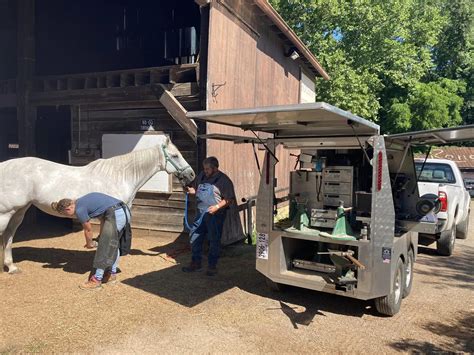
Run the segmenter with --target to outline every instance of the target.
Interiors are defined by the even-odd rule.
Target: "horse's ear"
[[[170,138],[167,134],[165,137],[165,143],[164,141],[165,146],[168,146],[170,142]]]

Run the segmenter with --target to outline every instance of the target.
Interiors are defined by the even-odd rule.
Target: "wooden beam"
[[[96,101],[82,102],[75,100],[78,98],[70,97],[67,99],[67,103],[63,102],[63,98],[57,93],[51,93],[43,96],[32,93],[29,97],[33,96],[33,103],[38,106],[42,106],[49,105],[49,102],[53,102],[52,105],[86,104],[90,103],[88,106],[90,110],[122,109],[145,108],[159,108],[163,105],[156,101],[156,96],[152,95],[138,98],[136,97],[131,97],[125,101],[121,99],[118,101]],[[196,87],[191,87],[190,95],[178,95],[181,94],[186,94],[186,88],[172,89],[175,94],[180,97],[180,102],[186,107],[191,105],[194,108],[191,110],[202,110],[200,98],[196,96],[199,90],[194,91]],[[7,95],[0,95],[0,108],[13,108],[17,106],[17,94],[9,94]]]
[[[33,76],[35,67],[35,0],[17,0],[17,74],[16,97],[18,137],[19,149],[19,157],[36,156],[36,107],[33,107],[30,102],[30,94],[31,88],[29,84],[30,80]],[[24,219],[24,223],[31,224],[36,223],[36,210],[29,210]],[[3,271],[3,262],[2,267],[1,271]]]
[[[156,97],[163,105],[171,116],[183,129],[192,139],[197,144],[197,127],[194,121],[190,119],[186,116],[187,111],[184,108],[175,97],[164,85],[159,84],[152,86],[152,90]]]
[[[19,153],[20,157],[31,156],[36,156],[36,128],[37,112],[37,108],[28,104],[23,104],[19,99],[17,108],[18,130]]]
[[[195,3],[202,7],[203,6],[207,6],[210,2],[210,0],[195,0]]]
[[[162,104],[156,100],[156,96],[155,95],[153,101],[125,101],[113,103],[95,103],[86,105],[86,109],[90,112],[94,111],[115,110],[147,109],[156,109],[163,108]],[[195,111],[202,110],[199,99],[198,97],[185,97],[180,97],[180,103],[189,111]]]
[[[199,66],[188,68],[182,68],[177,66],[169,69],[169,83],[176,84],[176,83],[197,82],[197,70],[199,70]]]
[[[31,93],[31,103],[37,106],[58,105],[64,105],[85,104],[92,103],[96,104],[100,103],[144,101],[156,101],[156,97],[152,90],[152,85],[138,87],[116,88],[90,89],[41,92],[35,92]],[[170,87],[170,91],[175,97],[199,95],[199,86],[195,83],[181,83]]]
[[[36,154],[35,143],[36,108],[31,107],[29,81],[33,76],[35,65],[35,0],[18,0],[17,3],[17,67],[17,110],[18,132],[19,150],[20,156],[33,156]]]

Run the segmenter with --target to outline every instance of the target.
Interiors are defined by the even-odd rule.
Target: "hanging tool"
[[[326,166],[326,157],[321,157],[319,158],[318,158],[315,165],[316,177],[316,181],[317,201],[320,202],[321,200],[321,190],[323,182],[323,178],[322,173],[324,169]]]
[[[365,266],[359,261],[355,258],[353,257],[354,253],[352,250],[346,251],[329,250],[328,252],[320,252],[316,253],[322,255],[320,254],[334,255],[346,258],[359,268],[363,270],[365,269]]]
[[[297,158],[293,170],[297,170],[298,165],[300,161],[299,159],[300,155],[298,154],[289,153],[291,154],[289,155]]]

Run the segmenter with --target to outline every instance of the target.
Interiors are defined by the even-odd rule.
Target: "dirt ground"
[[[82,232],[72,233],[55,226],[34,231],[22,230],[14,246],[14,257],[22,272],[16,275],[0,274],[0,354],[29,353],[128,353],[305,353],[364,352],[375,353],[458,351],[474,352],[474,260],[474,213],[471,213],[470,234],[468,240],[457,240],[453,257],[439,257],[432,248],[420,248],[415,268],[414,285],[411,295],[403,301],[401,312],[392,318],[379,316],[371,303],[332,295],[294,288],[280,294],[268,291],[263,278],[255,269],[255,248],[244,244],[225,248],[216,277],[208,277],[204,274],[183,274],[180,268],[190,257],[184,237],[174,242],[163,239],[135,236],[132,254],[121,259],[120,283],[97,291],[81,291],[77,285],[86,279],[94,252],[84,250]],[[166,257],[165,252],[176,256],[177,264]]]

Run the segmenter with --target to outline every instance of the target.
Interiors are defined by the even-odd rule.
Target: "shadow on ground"
[[[86,250],[82,251],[57,248],[46,248],[24,247],[15,247],[13,250],[13,259],[16,264],[23,261],[30,261],[44,264],[42,268],[61,269],[67,273],[83,274],[90,271],[93,261],[95,253],[95,250]],[[137,249],[132,249],[130,253],[132,255],[157,255],[154,253],[147,253]]]
[[[233,288],[238,288],[247,293],[274,300],[278,302],[278,306],[267,311],[280,311],[287,316],[294,328],[311,324],[315,316],[328,312],[356,317],[361,317],[365,314],[377,314],[371,303],[305,289],[291,287],[287,287],[284,292],[275,292],[270,290],[266,284],[265,277],[255,270],[255,246],[251,246],[241,243],[225,247],[222,252],[222,256],[219,262],[219,273],[212,277],[206,276],[205,272],[188,274],[181,271],[182,266],[187,265],[191,257],[187,233],[183,233],[179,238],[169,244],[146,250],[132,249],[131,255],[152,255],[158,257],[167,258],[171,257],[176,260],[177,264],[167,268],[122,280],[123,284],[137,288],[187,307],[193,307]],[[13,251],[15,263],[27,260],[43,264],[43,268],[57,268],[69,273],[83,274],[89,271],[93,260],[95,251],[84,250],[84,251],[53,248],[15,247]],[[62,234],[59,228],[57,236]],[[203,255],[208,255],[206,249]],[[39,232],[37,238],[42,237]],[[64,234],[71,232],[67,230]]]
[[[206,276],[204,267],[203,272],[191,273],[185,273],[180,269],[190,262],[189,244],[187,240],[187,235],[183,235],[173,243],[165,246],[150,249],[154,252],[173,254],[178,264],[171,267],[130,278],[121,282],[125,284],[167,299],[187,307],[193,307],[233,288],[239,288],[245,292],[278,301],[280,307],[268,310],[280,310],[288,317],[295,329],[300,325],[309,325],[316,315],[321,315],[323,311],[358,317],[368,313],[376,314],[369,303],[349,298],[298,288],[289,287],[283,292],[273,292],[267,287],[264,276],[257,272],[255,268],[255,247],[240,243],[225,247],[218,266],[220,272],[215,276]],[[303,312],[296,311],[301,307],[305,308]]]
[[[421,341],[414,339],[404,339],[390,344],[391,347],[400,351],[414,353],[452,353],[460,351],[473,354],[474,350],[474,340],[473,336],[474,328],[474,312],[467,311],[458,313],[454,318],[455,320],[452,324],[448,324],[437,322],[431,322],[421,327],[439,336],[442,336],[448,338],[442,345],[435,345],[425,341]]]
[[[42,268],[62,269],[66,272],[70,273],[83,274],[90,271],[95,252],[95,250],[91,251],[85,251],[69,250],[58,248],[45,248],[23,247],[15,247],[13,250],[13,260],[17,263],[23,261],[31,261],[43,264]]]
[[[474,276],[472,271],[474,268],[474,260],[472,256],[474,253],[474,248],[466,245],[459,244],[455,248],[455,253],[450,256],[439,256],[434,249],[424,248],[420,247],[416,264],[424,266],[416,268],[415,273],[418,274],[431,276],[436,274],[438,281],[437,283],[440,289],[449,286],[461,288],[474,289]],[[435,283],[430,280],[430,284]]]

